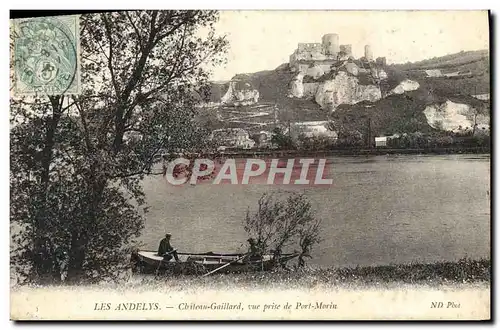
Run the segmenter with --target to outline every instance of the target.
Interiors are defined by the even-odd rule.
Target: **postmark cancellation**
[[[81,89],[80,75],[79,32],[79,15],[69,16],[37,17],[13,20],[11,28],[11,39],[13,43],[13,55],[14,84],[13,88],[16,95],[44,94],[48,95],[79,94]]]

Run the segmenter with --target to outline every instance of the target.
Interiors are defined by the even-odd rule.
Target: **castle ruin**
[[[289,69],[296,74],[290,83],[288,97],[297,98],[313,99],[324,108],[335,107],[339,104],[354,104],[363,100],[374,101],[381,98],[380,83],[387,78],[387,74],[384,70],[386,63],[384,56],[374,60],[373,52],[370,45],[364,45],[364,56],[358,59],[353,57],[351,44],[340,44],[338,34],[330,33],[323,36],[320,43],[299,43],[297,48],[290,57]]]
[[[339,35],[334,33],[324,34],[321,43],[299,43],[297,48],[289,59],[289,64],[292,71],[296,72],[300,72],[306,76],[310,76],[316,78],[330,72],[333,66],[339,66],[344,62],[356,63],[348,65],[352,70],[352,74],[356,75],[366,73],[370,73],[370,67],[376,64],[385,63],[385,58],[378,58],[375,64],[371,45],[366,45],[364,51],[364,56],[356,61],[352,55],[352,44],[340,44],[339,39]]]

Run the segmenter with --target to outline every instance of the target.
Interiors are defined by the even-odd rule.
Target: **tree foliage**
[[[154,173],[156,156],[161,152],[203,150],[205,137],[195,120],[197,99],[193,95],[194,90],[206,84],[211,66],[221,64],[227,43],[223,37],[216,36],[213,28],[219,13],[212,11],[127,11],[82,15],[80,19],[82,93],[77,96],[60,95],[56,96],[37,95],[33,97],[11,98],[11,222],[16,225],[12,261],[28,281],[59,280],[63,264],[69,281],[116,278],[116,273],[126,266],[130,247],[142,229],[146,210],[144,196],[140,183],[143,176]]]
[[[272,132],[271,143],[275,145],[280,149],[291,149],[295,148],[295,146],[290,134],[286,134],[283,129],[279,127],[275,127]]]
[[[285,249],[301,247],[301,253],[299,257],[299,265],[304,266],[304,257],[309,257],[313,246],[321,241],[320,234],[320,229],[321,221],[315,217],[311,204],[303,194],[292,193],[286,200],[282,200],[271,194],[264,193],[258,201],[258,209],[252,215],[248,209],[244,223],[244,228],[247,234],[255,240],[260,253],[265,254],[270,253],[274,255],[276,261]]]

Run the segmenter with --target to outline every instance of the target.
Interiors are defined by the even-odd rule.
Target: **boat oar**
[[[235,260],[229,262],[218,268],[203,275],[201,276],[204,277],[210,275],[226,267],[235,262],[237,262],[241,260],[246,257],[249,253],[246,253],[246,254],[239,258]]]

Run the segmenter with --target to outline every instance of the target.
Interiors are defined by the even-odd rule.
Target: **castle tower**
[[[372,50],[370,45],[365,45],[365,57],[367,61],[373,61],[373,55]]]
[[[322,37],[322,44],[325,55],[334,56],[336,57],[339,51],[340,51],[339,44],[339,38],[338,34],[327,34]]]

